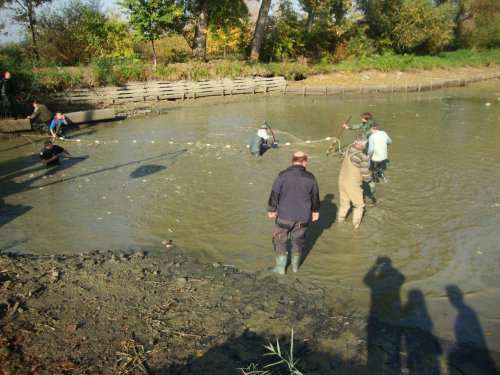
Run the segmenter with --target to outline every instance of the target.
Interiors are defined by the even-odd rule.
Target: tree
[[[132,54],[132,39],[127,24],[117,19],[109,19],[101,10],[97,2],[90,2],[86,0],[73,0],[56,9],[47,10],[41,13],[38,26],[39,34],[40,55],[42,59],[68,65],[73,65],[90,62],[94,57],[115,56],[128,56]]]
[[[457,46],[468,48],[497,48],[500,44],[500,3],[496,0],[457,0],[452,2],[455,6],[456,11],[455,15],[456,37]]]
[[[299,2],[302,8],[307,15],[305,28],[306,32],[305,39],[305,53],[314,57],[318,58],[325,54],[329,54],[335,51],[339,45],[344,44],[350,33],[355,26],[355,15],[353,11],[353,0],[300,0]]]
[[[178,31],[184,35],[189,45],[191,46],[194,58],[199,61],[206,61],[207,37],[208,31],[212,24],[215,28],[223,28],[238,27],[242,24],[242,20],[248,19],[248,8],[243,0],[182,0],[185,13],[185,22]],[[190,33],[194,30],[194,35]]]
[[[364,17],[364,23],[368,25],[368,36],[377,41],[381,49],[388,47],[392,49],[393,48],[392,41],[393,43],[392,32],[398,23],[399,13],[404,0],[358,0],[358,7],[362,10]]]
[[[440,51],[452,43],[454,26],[453,19],[453,8],[451,4],[447,3],[437,6],[433,4],[432,0],[405,0],[405,1],[399,13],[399,18],[393,32],[394,45],[398,53],[435,53]]]
[[[39,58],[39,54],[37,42],[37,38],[36,25],[37,25],[36,10],[39,7],[44,4],[51,3],[53,0],[15,0],[17,7],[12,8],[14,12],[14,19],[20,23],[26,25],[28,28],[31,39],[33,55],[37,61]],[[0,0],[1,1],[0,5],[3,5],[14,2],[13,0]]]
[[[143,40],[151,43],[155,70],[157,66],[157,56],[155,48],[155,41],[157,40],[167,32],[175,30],[180,18],[184,16],[183,8],[178,5],[174,0],[122,0],[119,4],[129,13],[129,23],[136,33],[134,36],[138,40]]]
[[[254,61],[258,61],[262,44],[263,38],[268,16],[271,3],[271,0],[263,0],[260,8],[252,42],[250,55],[250,59]]]
[[[275,16],[270,17],[266,25],[265,36],[263,40],[262,49],[260,56],[270,60],[276,59],[282,61],[294,58],[303,50],[303,31],[304,23],[299,20],[299,17],[293,6],[289,0],[281,0],[280,5]]]

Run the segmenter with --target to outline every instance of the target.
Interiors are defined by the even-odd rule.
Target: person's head
[[[372,122],[370,125],[370,130],[373,132],[375,132],[379,130],[379,126],[376,122]]]
[[[47,139],[44,143],[45,148],[50,150],[53,146],[53,145],[52,141],[48,140]]]
[[[57,119],[61,119],[65,117],[64,116],[61,112],[57,112],[56,111],[55,116]]]
[[[11,75],[10,71],[5,71],[4,74],[4,78],[6,79],[10,79],[11,77]]]
[[[367,139],[364,135],[361,134],[357,136],[353,143],[354,147],[360,150],[364,149],[368,140]]]
[[[293,154],[292,159],[292,163],[295,165],[301,165],[305,166],[307,164],[308,158],[307,154],[302,151],[295,151]]]
[[[35,99],[32,103],[33,107],[36,108],[38,104],[36,100]]]
[[[361,117],[362,122],[366,122],[370,120],[372,120],[372,116],[371,113],[366,112],[362,114]]]
[[[260,129],[264,129],[267,130],[268,128],[269,127],[265,124],[261,126]]]

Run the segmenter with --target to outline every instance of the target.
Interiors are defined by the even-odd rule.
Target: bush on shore
[[[282,76],[289,80],[300,80],[316,74],[325,74],[337,72],[358,72],[367,70],[396,71],[430,70],[437,68],[454,68],[464,66],[488,66],[500,64],[500,50],[494,49],[480,52],[461,50],[450,52],[443,52],[433,56],[400,55],[390,54],[347,59],[337,64],[325,63],[311,64],[307,59],[278,63],[255,63],[244,61],[216,60],[208,63],[194,62],[175,63],[162,65],[155,70],[152,65],[135,58],[96,58],[90,64],[73,67],[62,67],[54,64],[49,66],[34,66],[28,62],[20,65],[15,63],[15,55],[11,56],[4,54],[5,58],[0,63],[0,70],[10,69],[14,74],[20,91],[27,93],[52,92],[67,89],[102,86],[119,85],[132,81],[162,80],[167,81],[189,80],[197,81],[256,76]]]

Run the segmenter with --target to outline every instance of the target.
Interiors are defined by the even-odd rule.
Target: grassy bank
[[[465,50],[446,52],[433,56],[397,55],[384,55],[345,60],[337,64],[324,63],[318,64],[309,64],[306,60],[300,61],[277,63],[252,63],[244,61],[231,61],[225,60],[202,63],[193,62],[172,64],[161,66],[155,71],[151,64],[137,59],[119,59],[103,58],[94,60],[91,64],[85,66],[71,67],[48,66],[44,67],[34,67],[27,62],[16,66],[13,61],[6,61],[1,65],[14,72],[22,92],[29,93],[28,97],[40,92],[47,92],[73,88],[112,85],[118,85],[131,81],[164,80],[172,81],[181,80],[191,80],[195,81],[250,76],[283,76],[288,80],[298,80],[318,74],[325,74],[339,72],[358,72],[366,70],[377,70],[386,72],[395,71],[402,71],[429,70],[439,68],[452,68],[468,66],[488,66],[500,64],[500,50],[491,50],[480,52]]]

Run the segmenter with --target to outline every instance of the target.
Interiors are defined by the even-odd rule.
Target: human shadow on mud
[[[276,339],[271,341],[247,329],[241,336],[230,336],[224,343],[211,349],[198,358],[194,356],[185,363],[158,369],[153,369],[149,373],[153,375],[169,375],[214,374],[242,374],[244,369],[249,373],[263,373],[261,372],[251,372],[250,369],[263,371],[268,370],[274,374],[290,374],[291,372],[285,363],[266,367],[281,360],[277,355],[269,355],[270,351],[264,347],[272,343],[276,349]],[[312,375],[334,373],[336,367],[344,364],[343,360],[338,356],[312,350],[306,341],[300,342],[294,339],[293,352],[293,360],[299,360],[296,366],[302,373]],[[282,356],[288,359],[290,348],[290,337],[281,336],[278,340]],[[357,365],[349,364],[353,369]]]
[[[427,309],[423,293],[417,289],[413,289],[408,292],[408,300],[402,311],[402,317],[400,323],[402,330],[402,336],[406,353],[406,364],[409,375],[440,375],[439,357],[442,353],[442,349],[437,337],[433,335],[433,324]]]
[[[472,374],[477,375],[495,375],[500,373],[495,364],[487,347],[482,328],[476,313],[471,307],[465,304],[462,292],[458,286],[454,285],[448,285],[445,289],[450,302],[457,310],[458,314],[456,318],[454,326],[456,341],[454,347],[448,356],[449,374],[454,375]]]
[[[302,253],[301,265],[305,260],[311,251],[317,241],[321,236],[325,230],[329,229],[334,224],[337,213],[337,206],[333,202],[334,194],[325,194],[323,201],[320,202],[320,214],[318,220],[310,223],[307,230],[306,235],[304,246]]]
[[[363,282],[371,289],[370,302],[370,310],[368,318],[367,331],[367,369],[369,374],[401,374],[401,368],[402,330],[400,326],[400,320],[402,316],[402,310],[400,294],[400,290],[406,278],[397,269],[393,267],[391,259],[385,256],[379,256],[373,265],[364,277]]]

